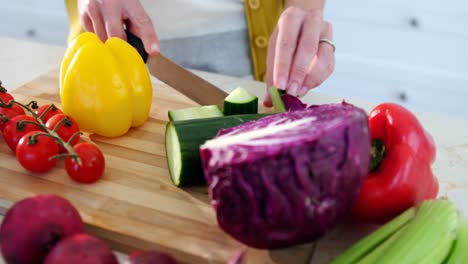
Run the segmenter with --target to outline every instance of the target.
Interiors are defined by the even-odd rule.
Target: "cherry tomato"
[[[49,171],[56,164],[57,160],[55,159],[48,159],[58,154],[59,150],[57,142],[52,138],[48,136],[43,136],[48,134],[40,131],[33,131],[24,135],[19,141],[16,150],[16,155],[17,159],[22,166],[26,169],[32,172],[41,173]],[[31,138],[33,135],[37,135],[34,140]]]
[[[81,159],[82,165],[80,166],[76,160],[72,158],[66,158],[65,163],[65,167],[68,174],[72,179],[78,182],[83,183],[91,183],[95,182],[100,179],[104,171],[105,165],[105,160],[103,154],[99,148],[95,145],[90,143],[79,143],[73,147],[76,152]]]
[[[15,100],[14,99],[12,95],[8,93],[6,88],[2,86],[2,82],[0,80],[0,99],[6,104],[8,104],[11,100]]]
[[[21,138],[26,134],[32,131],[39,131],[43,130],[38,126],[33,124],[28,123],[24,123],[21,127],[17,127],[17,123],[20,121],[28,121],[37,122],[33,117],[24,115],[19,115],[14,117],[8,121],[5,126],[3,132],[3,136],[5,141],[12,151],[16,151],[16,147]]]
[[[45,124],[53,115],[63,114],[63,112],[58,108],[54,105],[48,111],[42,118],[42,120]],[[44,104],[46,105],[43,105],[34,111],[37,116],[41,116],[50,106],[49,104]]]
[[[4,92],[0,90],[0,99],[6,104],[7,104],[12,100],[14,100],[13,96],[5,91],[6,92]]]
[[[9,107],[0,107],[0,114],[4,115],[5,116],[9,119],[19,115],[25,115],[25,111],[19,105],[15,104],[13,104],[12,107],[8,108]],[[3,122],[3,121],[0,117],[0,131],[4,131],[3,130],[7,122]]]
[[[75,133],[80,131],[78,126],[74,119],[71,117],[64,114],[58,114],[53,116],[48,120],[46,124],[45,124],[48,129],[53,130],[60,121],[61,123],[59,126],[56,131],[59,137],[63,139],[66,143]],[[72,146],[77,144],[79,140],[80,136],[76,136],[71,143]],[[62,120],[66,118],[68,119],[63,121]]]

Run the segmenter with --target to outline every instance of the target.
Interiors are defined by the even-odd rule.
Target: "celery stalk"
[[[468,258],[468,222],[460,216],[460,224],[458,229],[457,238],[455,242],[451,252],[449,256],[444,263],[447,264],[463,264],[467,262]]]
[[[441,264],[446,259],[450,252],[453,245],[454,245],[454,241],[453,237],[446,236],[448,237],[444,237],[439,240],[439,245],[433,250],[428,253],[423,259],[418,262],[418,264]]]
[[[437,254],[433,251],[444,251],[447,247],[441,246],[441,242],[446,243],[453,243],[456,237],[457,228],[459,223],[457,208],[450,201],[443,199],[438,199],[436,200],[427,200],[423,202],[418,206],[416,216],[406,225],[406,229],[387,249],[381,256],[378,264],[411,263],[420,263],[420,261],[424,261],[427,256],[431,254]]]
[[[358,264],[371,264],[378,263],[379,259],[380,259],[382,254],[387,250],[402,233],[406,228],[406,226],[404,226],[401,228],[393,234],[387,239],[383,242],[375,249],[359,261]]]
[[[273,86],[268,89],[271,100],[275,111],[280,112],[286,112],[286,110],[283,100],[282,102],[281,92],[274,86]]]
[[[410,220],[414,218],[416,213],[416,208],[412,207],[370,234],[366,237],[362,239],[348,249],[342,254],[333,260],[330,264],[343,264],[356,263],[364,257],[370,252],[376,248],[384,241],[407,224]]]

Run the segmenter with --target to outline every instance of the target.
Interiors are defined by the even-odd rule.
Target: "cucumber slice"
[[[166,138],[166,156],[172,158],[167,158],[168,166],[170,170],[170,174],[179,175],[181,174],[182,162],[179,140],[177,132],[173,124],[172,123],[168,123],[165,136]],[[180,183],[178,178],[174,183],[178,186]]]
[[[170,121],[177,121],[194,119],[205,118],[215,117],[219,117],[223,116],[223,114],[221,110],[215,105],[210,105],[206,106],[202,106],[187,108],[172,110],[168,111],[168,116]]]
[[[268,89],[269,90],[269,94],[272,101],[273,106],[276,112],[286,112],[286,109],[281,97],[282,93],[284,93],[284,91],[282,91],[278,90],[275,86],[273,86]]]
[[[166,127],[165,137],[166,143],[166,155],[167,163],[172,182],[177,186],[187,186],[204,183],[205,181],[200,157],[199,148],[206,140],[214,138],[219,130],[223,128],[227,128],[236,126],[248,121],[259,119],[271,114],[254,114],[250,115],[238,115],[198,119],[175,121],[169,122]]]
[[[258,97],[250,93],[242,87],[239,87],[234,90],[225,98],[224,103],[224,115],[250,114],[258,114]]]

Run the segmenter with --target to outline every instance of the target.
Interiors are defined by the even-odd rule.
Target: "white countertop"
[[[423,125],[435,139],[437,146],[437,157],[433,169],[441,184],[440,196],[444,195],[455,202],[464,214],[468,217],[468,179],[468,121],[429,113],[416,113]],[[0,38],[0,78],[7,89],[11,90],[29,81],[50,70],[58,67],[65,51],[64,47],[53,46],[6,38]],[[327,253],[334,250],[339,252],[359,235],[359,231],[342,230],[338,229],[319,243],[313,263],[320,263],[328,256],[321,254],[321,248],[327,248]],[[262,83],[206,73],[199,73],[210,81],[227,89],[232,89],[241,85],[262,98],[265,88]],[[337,102],[343,99],[338,96],[326,96],[317,92],[311,92],[303,100],[308,103],[316,103]],[[368,111],[376,104],[357,100],[350,100],[350,102],[362,107]]]

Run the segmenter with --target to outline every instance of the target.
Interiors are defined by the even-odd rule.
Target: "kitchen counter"
[[[468,151],[468,122],[457,118],[429,113],[416,113],[423,125],[433,136],[437,145],[437,157],[433,169],[441,184],[440,196],[446,196],[454,202],[468,218],[468,203],[464,202],[468,199]],[[0,78],[7,89],[11,90],[59,66],[63,55],[65,51],[64,47],[39,44],[30,42],[6,38],[0,38]],[[312,263],[322,263],[330,256],[340,252],[358,238],[366,230],[350,230],[345,227],[339,227],[318,243]],[[265,87],[263,83],[196,71],[196,73],[224,89],[228,91],[238,86],[244,87],[261,98],[264,96]],[[312,91],[303,100],[307,103],[319,103],[338,102],[344,99],[339,96],[331,96]],[[370,111],[376,104],[355,99],[345,98],[350,102]],[[119,254],[120,258],[124,260],[124,255]]]

